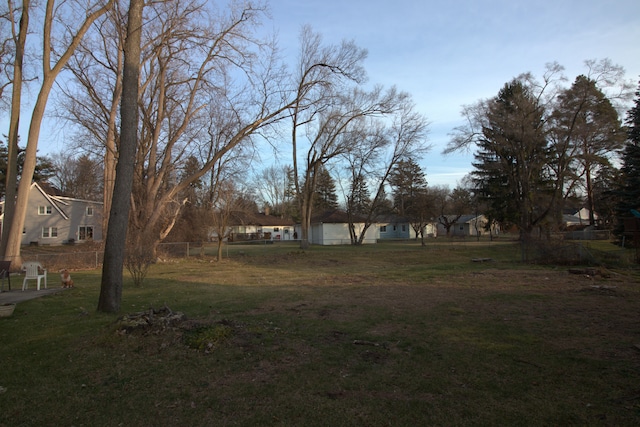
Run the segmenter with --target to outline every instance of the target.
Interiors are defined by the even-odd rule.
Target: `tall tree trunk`
[[[121,78],[117,78],[116,85],[113,92],[113,103],[110,111],[105,146],[103,180],[103,236],[106,236],[108,232],[109,213],[111,209],[111,205],[115,181],[118,148],[116,140],[117,136],[116,128],[118,108],[115,106],[121,102],[122,92],[122,85]]]
[[[5,254],[5,259],[11,259],[17,266],[22,264],[20,249],[29,195],[31,187],[31,183],[35,169],[36,164],[37,146],[43,118],[48,97],[54,81],[53,79],[44,79],[43,84],[34,108],[28,134],[28,142],[26,146],[23,166],[15,203],[15,211],[10,226]]]
[[[108,137],[107,146],[105,150],[104,161],[103,186],[103,210],[102,231],[103,239],[108,233],[108,224],[115,182],[115,172],[117,161],[115,154],[115,144],[109,144],[109,139]]]
[[[23,73],[24,47],[26,43],[26,36],[28,31],[30,2],[29,0],[23,0],[22,10],[17,38],[14,32],[15,47],[14,72],[13,76],[12,93],[9,134],[7,143],[8,147],[7,169],[5,187],[5,197],[4,216],[3,223],[7,228],[2,230],[2,238],[0,244],[0,253],[5,257],[11,226],[15,213],[15,202],[17,186],[17,174],[18,170],[17,166],[18,150],[18,139]],[[10,258],[6,257],[4,259],[10,261],[14,261]]]
[[[100,296],[98,304],[98,310],[104,312],[118,312],[120,308],[123,282],[123,269],[130,204],[137,144],[138,112],[138,96],[139,86],[142,14],[144,4],[144,0],[130,0],[128,15],[127,34],[125,45],[125,51],[123,83],[123,93],[121,103],[121,137],[114,189],[108,225],[108,233],[106,237]]]
[[[223,237],[219,236],[218,235],[217,251],[217,255],[216,259],[218,262],[222,261],[223,251]]]
[[[301,214],[301,228],[300,245],[300,249],[304,250],[309,248],[310,246],[309,234],[310,230],[310,224],[311,220],[310,216],[311,210],[309,207],[310,202],[305,200],[302,204],[300,212]]]

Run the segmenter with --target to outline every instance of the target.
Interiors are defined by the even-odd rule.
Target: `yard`
[[[520,264],[517,246],[510,242],[406,243],[312,248],[306,252],[287,244],[235,247],[227,260],[217,263],[210,256],[167,260],[152,267],[142,288],[126,281],[120,315],[97,314],[100,270],[73,271],[76,289],[18,304],[13,317],[0,319],[0,425],[136,426],[289,425],[319,426],[494,425],[640,425],[640,273],[630,267],[597,270],[595,275],[569,273],[567,268]]]

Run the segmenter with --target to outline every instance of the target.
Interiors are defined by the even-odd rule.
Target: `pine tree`
[[[550,199],[551,188],[545,174],[549,159],[547,142],[544,127],[544,111],[530,91],[522,82],[515,80],[503,86],[496,98],[490,101],[487,117],[487,124],[483,129],[483,136],[478,142],[478,150],[475,156],[473,179],[478,190],[488,205],[488,214],[502,223],[510,223],[518,226],[523,240],[527,240],[535,226],[544,220],[550,210]]]
[[[627,132],[627,141],[623,151],[622,159],[621,178],[621,184],[617,193],[618,197],[617,209],[618,219],[618,226],[615,231],[619,236],[623,230],[624,218],[632,216],[631,210],[640,211],[640,84],[639,84],[633,107],[628,111],[626,120]]]
[[[394,206],[399,215],[404,216],[410,209],[410,205],[413,199],[422,195],[426,191],[427,183],[424,173],[418,164],[412,159],[399,161],[395,167],[390,177],[389,182],[393,190],[393,196]]]
[[[358,175],[351,184],[350,195],[348,202],[348,210],[352,213],[358,215],[362,215],[369,211],[371,204],[371,199],[367,184],[363,176],[362,175]]]
[[[316,189],[314,197],[314,210],[319,212],[336,209],[338,206],[335,182],[325,167],[319,168],[316,184]]]
[[[37,162],[33,176],[33,181],[41,183],[46,182],[55,175],[55,167],[49,158],[37,156],[36,160]],[[8,164],[8,149],[4,142],[0,141],[0,198],[5,196],[6,175]],[[21,176],[22,169],[24,162],[24,149],[18,148],[17,169],[18,177]]]
[[[589,220],[591,225],[595,225],[595,212],[605,208],[598,205],[599,200],[595,196],[596,186],[599,181],[598,176],[606,174],[606,169],[611,167],[610,155],[621,149],[624,141],[624,137],[617,112],[607,97],[598,87],[596,81],[582,75],[577,77],[572,86],[561,93],[557,107],[553,114],[557,134],[561,139],[576,180],[585,192],[586,204],[589,209]]]

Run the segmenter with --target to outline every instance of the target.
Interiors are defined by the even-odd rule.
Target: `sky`
[[[426,174],[429,185],[447,185],[453,189],[461,178],[472,170],[472,153],[441,154],[449,140],[452,130],[463,122],[460,113],[462,106],[495,96],[503,85],[521,73],[530,72],[541,78],[546,63],[555,62],[563,65],[570,84],[580,73],[587,73],[584,60],[609,58],[613,63],[623,66],[635,88],[640,77],[640,0],[540,0],[534,1],[504,0],[272,0],[272,23],[279,34],[280,46],[286,54],[295,55],[299,31],[302,25],[308,24],[329,43],[337,43],[344,39],[351,40],[369,52],[365,63],[370,83],[396,87],[411,94],[418,110],[431,122],[429,140],[433,148],[420,163]]]
[[[296,56],[300,28],[307,24],[322,35],[327,43],[338,43],[347,38],[369,52],[365,62],[370,84],[393,86],[412,95],[418,111],[425,115],[430,123],[429,142],[432,150],[419,162],[426,174],[429,185],[447,185],[452,188],[471,170],[472,153],[441,154],[449,140],[452,130],[463,122],[460,113],[462,106],[495,96],[503,85],[521,73],[530,72],[541,78],[546,63],[555,61],[564,66],[570,83],[581,73],[585,73],[584,60],[607,58],[626,69],[626,77],[636,85],[640,77],[640,0],[542,0],[532,1],[510,0],[270,0],[271,20],[264,22],[265,27],[278,33],[279,43],[284,55]],[[39,148],[40,156],[64,150],[64,130],[49,120],[43,126]],[[9,131],[2,120],[3,135]],[[26,127],[20,132],[26,139]]]

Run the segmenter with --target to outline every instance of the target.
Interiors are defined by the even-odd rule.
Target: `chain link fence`
[[[38,261],[50,271],[56,271],[64,269],[84,270],[85,269],[95,269],[101,266],[103,262],[104,255],[104,251],[86,251],[88,252],[49,253],[27,254],[23,256],[23,261]]]

